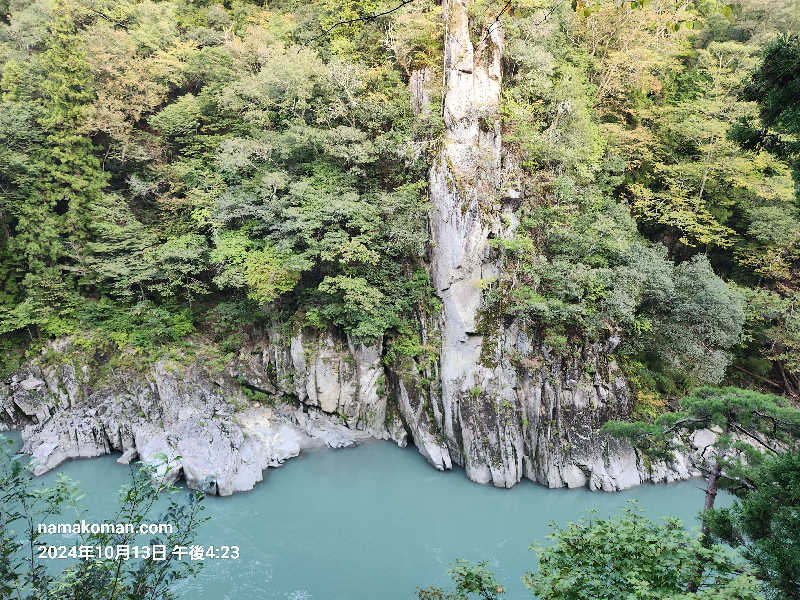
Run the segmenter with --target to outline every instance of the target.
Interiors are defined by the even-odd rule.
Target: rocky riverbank
[[[276,328],[251,337],[235,358],[212,369],[202,356],[181,356],[125,367],[108,355],[86,358],[65,339],[53,344],[0,387],[0,428],[22,428],[23,451],[32,455],[39,475],[70,458],[88,458],[120,451],[122,463],[137,459],[171,468],[170,477],[184,477],[189,486],[222,495],[251,489],[267,471],[311,446],[348,447],[371,439],[390,440],[403,447],[410,440],[437,470],[467,463],[466,476],[475,481],[509,488],[525,477],[549,487],[583,487],[611,492],[647,481],[670,481],[700,474],[688,463],[647,465],[634,450],[597,432],[607,418],[623,416],[631,409],[625,381],[606,348],[590,347],[582,357],[565,360],[544,354],[539,363],[519,356],[542,354],[521,332],[506,338],[507,350],[494,368],[461,406],[456,421],[464,448],[473,448],[454,460],[443,432],[441,407],[435,395],[436,390],[413,359],[405,359],[387,368],[382,362],[381,347],[359,345],[333,332],[302,331],[287,339]]]
[[[233,367],[213,374],[199,364],[166,359],[147,364],[144,369],[113,369],[100,375],[106,364],[73,363],[78,353],[72,352],[66,339],[47,348],[43,355],[70,357],[64,363],[35,360],[14,375],[0,392],[0,428],[22,428],[23,451],[32,455],[36,474],[44,473],[70,458],[87,458],[118,452],[123,453],[117,462],[126,464],[137,458],[169,471],[171,479],[184,478],[190,487],[221,495],[252,489],[269,467],[276,467],[308,448],[322,446],[337,448],[353,446],[372,437],[370,433],[346,427],[336,418],[322,411],[275,402],[268,404],[251,400],[244,391],[246,385],[271,387],[268,379],[260,379],[251,362],[236,363],[256,381],[252,384],[232,375]],[[404,434],[397,442],[405,445]]]

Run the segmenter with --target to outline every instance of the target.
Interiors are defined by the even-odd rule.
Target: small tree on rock
[[[704,387],[682,400],[678,411],[662,414],[653,423],[609,421],[602,431],[628,440],[649,458],[657,460],[673,460],[676,452],[687,454],[691,452],[690,441],[692,434],[701,430],[712,430],[716,435],[710,449],[705,449],[703,453],[704,460],[697,466],[706,472],[707,483],[703,508],[701,538],[709,544],[710,523],[708,519],[721,485],[741,494],[753,489],[753,472],[764,459],[798,447],[800,443],[800,411],[788,406],[785,400],[776,396],[733,387],[718,388]],[[700,572],[689,586],[690,591],[697,590]]]

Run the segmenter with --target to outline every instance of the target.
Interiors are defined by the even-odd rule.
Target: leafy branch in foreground
[[[607,519],[588,518],[554,531],[549,537],[555,543],[551,546],[532,546],[539,559],[539,571],[526,574],[522,581],[542,600],[609,600],[623,598],[634,600],[687,600],[692,598],[738,600],[755,600],[761,598],[756,581],[745,572],[735,555],[720,545],[708,546],[687,531],[678,519],[670,518],[658,525],[643,516],[635,503],[631,503],[621,516]],[[697,591],[686,591],[699,569],[702,574]]]
[[[707,465],[709,479],[704,510],[712,508],[720,482],[729,487],[748,487],[747,466],[759,463],[765,452],[772,454],[797,445],[800,438],[800,412],[789,406],[778,396],[732,387],[719,388],[703,387],[681,400],[680,410],[659,415],[653,423],[610,421],[603,428],[603,432],[628,440],[653,460],[673,460],[676,452],[689,453],[689,436],[700,430],[714,429],[716,433],[711,460]]]
[[[76,562],[57,574],[47,568],[38,553],[38,546],[49,543],[38,530],[38,524],[63,515],[66,508],[74,508],[79,516],[86,513],[79,508],[82,496],[73,482],[61,476],[53,487],[34,488],[31,469],[21,456],[12,456],[10,452],[11,441],[0,437],[0,597],[20,600],[170,600],[176,597],[172,591],[175,582],[196,575],[202,563],[175,559],[170,550],[175,546],[191,546],[199,526],[209,518],[202,515],[202,492],[181,492],[167,480],[168,469],[157,470],[155,466],[132,467],[130,482],[120,491],[120,505],[116,514],[105,522],[133,524],[127,533],[89,533],[69,542],[76,546],[137,546],[136,534],[141,524],[151,522],[172,524],[172,532],[146,540],[148,546],[163,545],[167,548],[165,560],[137,557],[126,560],[123,555],[112,558],[100,557]],[[178,494],[186,496],[183,502],[177,499]]]
[[[652,522],[643,516],[637,503],[631,502],[621,515],[599,520],[594,513],[575,523],[559,528],[555,524],[547,546],[535,545],[530,548],[536,552],[539,562],[537,570],[523,575],[522,582],[541,600],[700,600],[763,600],[759,583],[736,553],[720,544],[712,545],[688,531],[678,518],[666,518],[662,524]],[[435,586],[418,590],[418,600],[501,600],[505,591],[484,562],[474,564],[458,560],[449,571],[455,587],[449,592]],[[696,581],[695,589],[688,588]]]
[[[437,587],[431,587],[417,590],[418,600],[499,600],[504,596],[505,590],[497,581],[485,562],[473,564],[463,560],[458,560],[451,567],[449,574],[455,586],[453,591],[449,592]]]
[[[711,535],[738,549],[754,568],[757,578],[767,583],[771,592],[769,597],[778,600],[800,600],[800,452],[787,452],[766,459],[750,473],[749,487],[737,489],[734,493],[739,497],[732,506],[710,511],[706,516]]]

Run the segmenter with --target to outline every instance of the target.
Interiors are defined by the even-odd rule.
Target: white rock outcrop
[[[601,426],[607,419],[629,417],[632,408],[625,381],[612,356],[619,339],[581,349],[569,357],[558,357],[516,325],[497,316],[481,314],[483,282],[496,278],[501,266],[498,253],[491,248],[490,238],[511,235],[516,222],[512,206],[521,193],[503,181],[503,156],[499,113],[504,43],[502,24],[484,11],[479,18],[470,14],[471,0],[444,0],[444,140],[429,174],[431,248],[429,253],[432,281],[443,308],[436,327],[441,343],[437,388],[423,383],[431,375],[420,373],[411,360],[394,366],[390,375],[400,412],[419,450],[438,469],[461,464],[471,481],[509,488],[525,477],[550,487],[587,487],[612,491],[636,485],[644,481],[684,478],[697,473],[682,465],[659,465],[654,473],[629,446],[598,434]],[[420,82],[412,80],[412,97],[420,97]]]
[[[41,474],[72,458],[89,458],[121,451],[120,463],[127,464],[137,458],[156,467],[158,473],[174,480],[183,477],[190,487],[221,495],[248,490],[262,480],[268,467],[277,467],[306,448],[325,446],[336,448],[353,446],[372,437],[370,433],[346,427],[329,414],[307,406],[305,410],[284,404],[265,406],[248,399],[235,379],[223,373],[213,377],[197,364],[184,367],[163,361],[151,365],[143,372],[126,371],[99,382],[92,382],[89,367],[82,370],[82,379],[76,379],[74,367],[67,363],[57,368],[41,366],[35,361],[11,378],[0,394],[0,422],[7,427],[22,427],[23,451],[32,455],[35,474]],[[357,387],[354,379],[341,389]],[[404,441],[405,431],[395,433]],[[365,373],[367,387],[372,385]],[[385,427],[380,433],[388,437]]]

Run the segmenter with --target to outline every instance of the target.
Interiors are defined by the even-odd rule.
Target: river
[[[506,588],[509,600],[533,598],[520,581],[521,574],[532,569],[536,561],[528,546],[535,542],[545,543],[551,521],[564,524],[594,509],[601,515],[610,515],[635,498],[649,518],[677,515],[689,526],[697,526],[696,514],[702,503],[701,480],[667,485],[647,485],[616,494],[578,490],[552,490],[524,481],[509,491],[470,483],[460,470],[444,473],[433,470],[413,448],[401,449],[389,443],[374,442],[353,449],[312,451],[267,472],[266,480],[250,492],[224,498],[208,497],[206,514],[212,517],[203,527],[198,544],[237,545],[240,549],[239,560],[208,560],[198,579],[180,583],[179,599],[188,600],[413,600],[417,586],[446,585],[448,565],[458,558],[486,561]],[[80,483],[88,510],[87,521],[111,519],[117,491],[126,481],[128,471],[110,456],[94,459],[70,461],[39,479],[45,485],[61,472]]]

